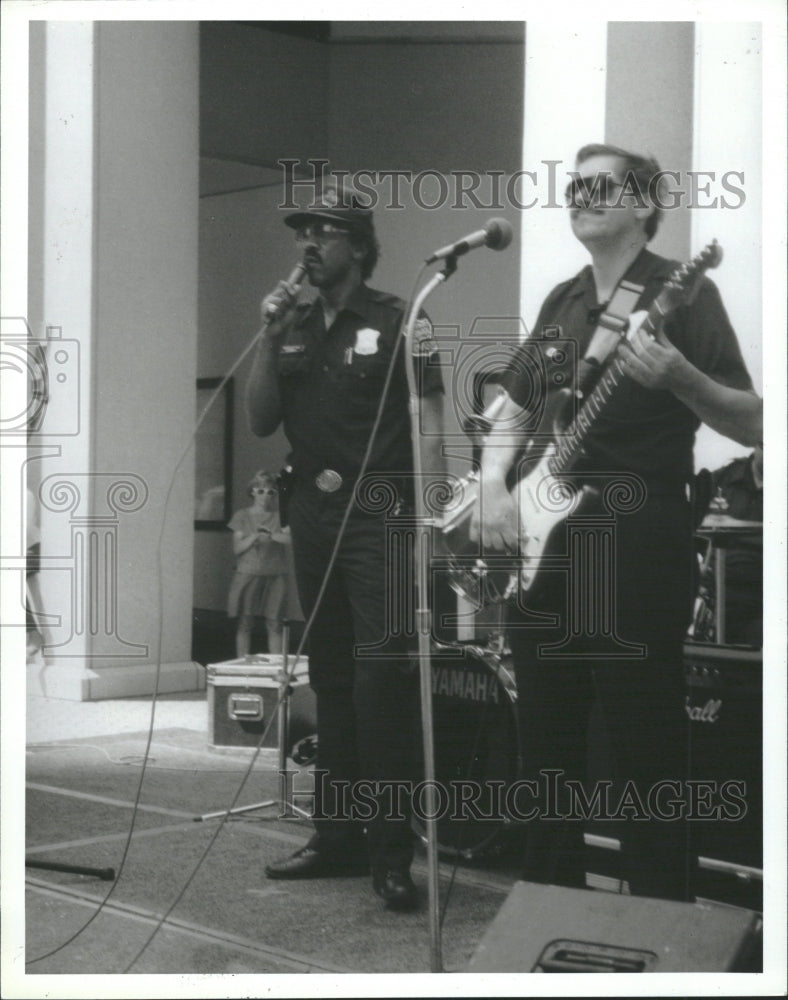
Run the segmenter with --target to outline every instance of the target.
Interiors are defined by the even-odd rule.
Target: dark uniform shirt
[[[736,459],[712,474],[712,482],[715,493],[722,495],[727,505],[725,512],[728,516],[741,520],[759,522],[763,521],[763,489],[755,483],[752,464],[752,456]]]
[[[757,530],[734,535],[727,540],[725,569],[726,589],[726,642],[762,646],[763,577],[762,532]],[[724,515],[741,521],[763,522],[763,489],[755,484],[751,457],[737,459],[714,473],[712,478],[715,494],[723,497],[728,505]]]
[[[677,484],[689,481],[693,473],[693,450],[695,434],[700,422],[693,412],[667,390],[650,390],[625,377],[590,429],[586,439],[583,467],[600,471],[624,471],[637,473],[652,484]],[[510,396],[521,406],[528,406],[534,392],[532,380],[521,375],[534,369],[525,356],[536,340],[543,354],[547,384],[553,386],[557,374],[562,385],[573,384],[572,352],[547,352],[555,340],[545,340],[545,327],[558,326],[558,336],[576,342],[575,358],[582,358],[597,327],[600,311],[591,265],[587,266],[572,279],[560,284],[548,295],[539,314],[532,339],[522,346],[510,364],[504,382]],[[718,382],[736,389],[752,389],[752,384],[741,356],[740,348],[716,286],[705,276],[691,305],[681,304],[665,321],[664,334],[691,363]],[[644,249],[632,264],[624,278],[645,288],[635,308],[648,309],[676,264]],[[555,357],[564,358],[562,365],[556,364]]]
[[[398,297],[361,286],[354,292],[326,331],[321,301],[299,304],[281,342],[279,357],[279,385],[282,402],[284,430],[291,445],[293,465],[297,478],[308,479],[325,469],[332,469],[351,482],[359,472],[378,410],[393,352],[398,352],[367,472],[406,474],[412,470],[412,447],[405,351],[399,336],[406,304]],[[442,389],[440,370],[436,364],[428,364],[430,327],[427,320],[418,320],[414,344],[417,384],[422,395]]]

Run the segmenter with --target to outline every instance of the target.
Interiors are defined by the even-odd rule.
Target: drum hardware
[[[688,637],[696,641],[714,643],[716,635],[716,621],[714,575],[712,564],[714,550],[711,539],[697,539],[705,548],[703,554],[698,554],[698,588],[693,609],[692,621],[688,630]]]
[[[723,496],[713,501],[709,512],[696,531],[696,539],[705,546],[705,552],[700,562],[699,586],[690,633],[691,639],[726,645],[727,555],[728,549],[745,540],[762,537],[763,523],[737,519],[726,515],[722,506],[725,502]]]

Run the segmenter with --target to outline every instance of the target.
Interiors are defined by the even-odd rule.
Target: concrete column
[[[42,555],[41,588],[45,611],[55,616],[44,651],[48,669],[37,673],[45,694],[78,700],[151,693],[158,671],[160,692],[202,687],[202,670],[190,661],[193,528],[193,455],[189,448],[194,423],[197,337],[198,126],[198,32],[194,22],[94,22],[47,22],[38,28],[45,61],[43,163],[30,165],[44,177],[42,326],[47,328],[50,399],[39,438],[58,452],[40,458]]]

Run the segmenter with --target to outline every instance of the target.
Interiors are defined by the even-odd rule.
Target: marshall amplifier
[[[688,642],[685,646],[686,711],[690,720],[690,777],[702,781],[714,781],[720,786],[727,782],[741,802],[735,819],[716,822],[699,822],[693,825],[697,853],[702,856],[762,869],[762,820],[763,812],[762,765],[763,739],[762,714],[762,651],[743,648]]]
[[[686,689],[683,709],[689,721],[688,734],[689,779],[703,784],[699,788],[713,787],[714,802],[722,795],[730,799],[725,817],[692,822],[693,853],[700,859],[697,890],[699,895],[760,908],[758,900],[761,886],[763,860],[762,719],[762,651],[749,648],[687,642],[684,649]],[[616,878],[620,877],[616,851],[620,828],[616,823],[598,819],[586,824],[586,842],[591,848],[591,872]],[[611,749],[600,713],[595,705],[589,728],[589,781],[609,779],[614,772]]]

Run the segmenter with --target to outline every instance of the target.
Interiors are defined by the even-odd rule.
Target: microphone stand
[[[437,845],[437,809],[435,779],[434,736],[432,702],[432,677],[430,645],[431,621],[428,594],[428,565],[427,554],[430,549],[433,521],[427,514],[424,493],[423,470],[420,435],[420,402],[413,358],[413,333],[420,309],[433,290],[451,276],[457,269],[456,255],[452,254],[446,258],[443,270],[432,277],[415,298],[404,328],[414,471],[416,530],[414,551],[417,583],[417,606],[416,615],[421,702],[425,789],[427,793],[427,807],[425,811],[431,958],[431,972],[444,972],[442,962],[439,905],[439,875]]]

